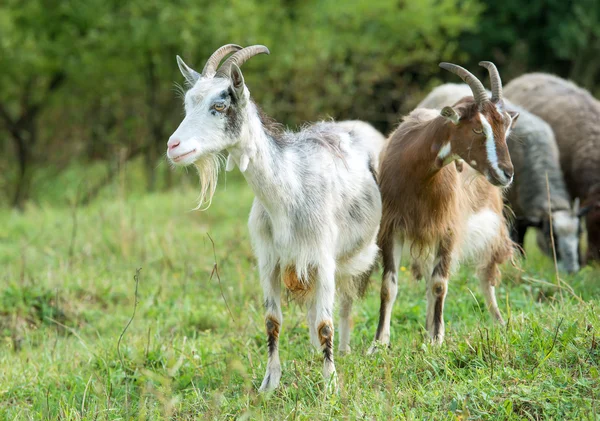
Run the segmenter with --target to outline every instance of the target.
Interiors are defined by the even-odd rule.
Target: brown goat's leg
[[[427,312],[426,325],[430,338],[434,344],[440,344],[443,342],[445,331],[443,316],[444,303],[447,292],[448,284],[452,262],[452,256],[453,236],[449,234],[440,241],[437,256],[437,263],[434,267],[431,277],[428,277],[426,296],[427,296]]]
[[[379,344],[389,346],[390,340],[390,327],[392,310],[397,294],[397,272],[402,250],[402,239],[394,239],[392,235],[388,235],[380,243],[383,265],[383,275],[380,296],[381,300],[380,309],[379,321],[373,345],[368,349],[368,354],[375,353]]]
[[[501,273],[494,259],[490,263],[482,267],[478,272],[478,276],[480,280],[480,287],[486,301],[487,308],[496,321],[503,325],[505,324],[497,304],[495,292],[495,286],[500,279]]]

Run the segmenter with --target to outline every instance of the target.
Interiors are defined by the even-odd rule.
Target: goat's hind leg
[[[501,277],[501,274],[495,259],[493,257],[492,260],[485,265],[479,268],[478,272],[478,276],[480,283],[480,287],[485,299],[488,310],[495,320],[503,326],[505,323],[498,307],[496,298],[495,287],[498,283]]]
[[[279,384],[281,377],[281,366],[279,358],[278,343],[282,320],[281,303],[280,299],[281,293],[281,283],[279,267],[275,267],[266,269],[261,265],[261,283],[263,288],[265,301],[265,309],[266,313],[265,322],[267,336],[268,350],[268,361],[265,376],[260,387],[259,391],[263,392],[275,389]]]
[[[351,324],[351,313],[353,302],[353,297],[346,295],[342,295],[340,301],[340,306],[339,341],[339,352],[343,354],[350,353],[351,349],[349,344],[350,340]]]

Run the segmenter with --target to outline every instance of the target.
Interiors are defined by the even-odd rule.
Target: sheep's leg
[[[353,298],[342,294],[340,308],[339,345],[339,353],[349,353],[351,349],[349,345],[350,339],[350,329],[351,331],[350,323],[351,323],[350,319],[353,302]]]
[[[316,321],[315,325],[324,360],[323,361],[323,377],[326,382],[332,381],[335,386],[335,376],[336,374],[333,355],[333,346],[334,332],[333,317],[335,290],[335,264],[332,258],[331,261],[319,267],[316,288],[315,301]]]
[[[452,258],[453,236],[450,234],[444,237],[440,242],[436,258],[437,263],[434,267],[432,274],[427,277],[427,289],[426,293],[427,299],[427,312],[426,325],[430,338],[434,344],[441,344],[444,338],[445,328],[443,317],[443,313],[444,305],[452,263]]]
[[[500,279],[501,273],[494,258],[491,262],[479,269],[478,274],[481,291],[485,298],[487,307],[490,313],[499,324],[504,325],[504,321],[497,304],[495,290],[495,286]]]
[[[383,274],[380,295],[381,302],[380,307],[379,321],[373,345],[368,349],[368,354],[372,354],[376,351],[379,344],[389,346],[390,340],[390,325],[393,306],[396,298],[398,286],[397,285],[397,272],[400,261],[402,249],[402,239],[394,240],[393,234],[381,236],[379,241],[381,249],[383,265]]]
[[[513,241],[518,245],[518,249],[521,254],[524,254],[524,240],[525,236],[529,223],[518,218],[510,225],[510,236]]]
[[[268,361],[265,376],[261,385],[259,391],[263,392],[275,389],[279,384],[281,376],[281,367],[279,358],[278,343],[282,320],[281,303],[280,299],[281,293],[281,286],[280,271],[278,266],[269,270],[261,271],[261,282],[263,289],[265,301],[265,308],[266,312],[265,323],[267,335],[268,351]]]

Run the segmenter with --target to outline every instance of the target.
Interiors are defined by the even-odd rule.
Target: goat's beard
[[[222,155],[218,154],[208,154],[198,159],[194,164],[197,170],[199,176],[201,187],[200,194],[198,198],[198,206],[193,210],[207,210],[210,206],[214,195],[218,180],[219,169],[224,159]]]

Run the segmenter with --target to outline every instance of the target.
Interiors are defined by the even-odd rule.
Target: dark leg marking
[[[266,324],[266,327],[268,339],[268,353],[270,357],[277,350],[279,333],[280,329],[280,323],[271,316],[267,316],[265,324]]]
[[[318,329],[319,340],[323,348],[324,359],[333,362],[333,327],[329,321],[324,321],[319,324]]]
[[[441,296],[436,297],[434,312],[434,328],[433,335],[436,340],[439,336],[440,331],[440,327],[442,323],[443,311],[444,298],[445,297]]]

